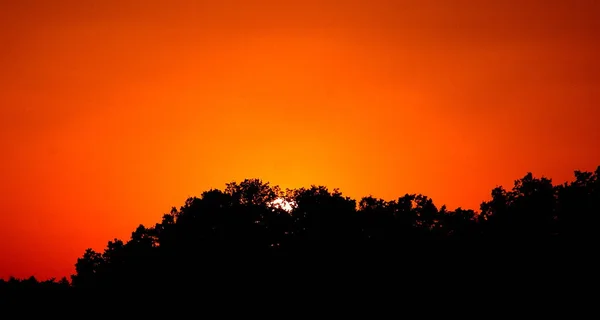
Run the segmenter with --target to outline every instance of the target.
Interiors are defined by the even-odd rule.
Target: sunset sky
[[[560,183],[571,178],[573,170],[592,170],[600,164],[600,0],[503,0],[225,1],[132,1],[118,0],[58,1],[1,0],[0,13],[0,277],[61,277],[73,273],[76,260],[89,246],[100,251],[112,237],[127,239],[138,224],[154,225],[173,206],[181,206],[186,198],[231,181],[257,177],[287,188],[324,184],[356,199],[369,194],[390,200],[406,193],[422,193],[432,197],[438,206],[478,208],[496,185],[512,186],[512,181],[531,171]]]

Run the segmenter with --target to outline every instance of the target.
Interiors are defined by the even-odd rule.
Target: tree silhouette
[[[309,274],[331,275],[369,263],[376,263],[377,258],[396,259],[407,265],[425,265],[424,260],[458,253],[481,254],[501,249],[513,256],[520,252],[532,256],[531,245],[555,246],[565,239],[586,240],[580,243],[592,244],[598,235],[598,217],[600,213],[600,167],[593,172],[575,171],[575,180],[555,186],[551,180],[545,177],[537,178],[530,173],[515,181],[510,191],[500,186],[493,189],[489,200],[482,202],[479,212],[461,208],[450,210],[445,206],[438,207],[431,198],[420,194],[407,194],[395,200],[388,201],[370,196],[355,200],[345,196],[337,189],[330,190],[323,186],[284,190],[257,179],[228,183],[224,190],[211,189],[196,197],[188,198],[182,206],[164,214],[161,221],[150,227],[139,225],[127,241],[116,239],[110,240],[102,253],[88,248],[77,261],[71,283],[66,279],[39,281],[35,278],[0,280],[0,291],[4,293],[16,290],[59,291],[111,288],[143,288],[191,286],[210,292],[209,288],[239,286],[245,282],[261,287],[271,283],[285,284],[286,288],[293,288],[310,278]],[[336,264],[336,272],[327,269],[334,261],[344,261],[345,265]]]

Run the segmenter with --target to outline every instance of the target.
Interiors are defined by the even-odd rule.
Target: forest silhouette
[[[127,241],[116,239],[110,240],[102,253],[88,248],[75,263],[75,273],[68,279],[40,281],[34,278],[0,280],[0,292],[71,292],[92,289],[114,289],[171,288],[200,285],[205,288],[250,285],[302,285],[321,277],[351,279],[341,274],[378,269],[383,274],[389,265],[403,265],[410,268],[431,268],[436,265],[467,267],[475,259],[492,258],[506,263],[543,260],[557,256],[565,243],[576,241],[581,244],[596,242],[600,209],[600,166],[593,172],[575,171],[574,180],[556,185],[547,177],[536,178],[530,173],[515,181],[510,190],[500,186],[492,190],[490,199],[481,203],[479,211],[460,208],[450,210],[444,206],[437,207],[431,198],[420,194],[406,194],[394,200],[387,201],[369,196],[358,201],[345,196],[337,189],[331,190],[323,186],[286,190],[257,179],[228,183],[224,190],[211,189],[196,197],[189,197],[179,209],[175,207],[153,226],[140,225]],[[371,279],[378,278],[376,273],[370,275]]]

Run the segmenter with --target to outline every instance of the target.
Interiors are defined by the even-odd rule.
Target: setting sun
[[[279,208],[287,212],[292,212],[295,207],[296,207],[296,203],[293,201],[289,201],[283,198],[278,198],[272,202],[271,206],[275,208]]]

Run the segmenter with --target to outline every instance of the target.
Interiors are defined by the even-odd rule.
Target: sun
[[[289,213],[290,212],[294,209],[296,205],[294,201],[287,200],[283,198],[277,198],[271,202],[270,206],[275,208],[279,208]]]

